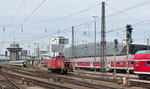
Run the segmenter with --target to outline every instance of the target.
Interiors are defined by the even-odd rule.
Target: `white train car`
[[[28,64],[26,60],[22,60],[20,61],[9,61],[9,65],[14,66],[16,66],[27,67],[27,63]]]

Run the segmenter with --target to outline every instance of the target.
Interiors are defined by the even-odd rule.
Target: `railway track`
[[[142,87],[140,88],[150,89],[150,83],[139,82],[135,81],[131,81],[130,84],[131,86]]]
[[[80,86],[83,86],[96,89],[104,89],[102,88],[110,89],[114,89],[111,87],[100,85],[92,84],[86,81],[82,82],[84,81],[80,81],[75,79],[73,79],[69,77],[80,78],[84,80],[85,79],[89,79],[95,81],[95,80],[98,81],[104,81],[114,83],[115,83],[117,82],[112,79],[111,81],[111,79],[99,78],[87,76],[75,75],[69,75],[66,77],[63,76],[65,75],[53,74],[47,71],[43,70],[25,70],[27,71],[23,70],[19,71],[14,70],[12,71],[16,72],[29,75],[29,76],[33,76],[40,77],[46,79],[54,78],[59,77],[60,77],[64,78],[64,82]],[[131,86],[146,88],[150,89],[148,88],[150,88],[149,85],[150,83],[142,83],[142,82],[131,81]],[[139,79],[134,77],[135,78],[130,77],[133,79],[138,79],[138,81],[140,80]],[[45,75],[43,76],[38,76],[40,75]],[[121,76],[123,75],[119,76],[119,77],[123,77]],[[27,72],[29,73],[25,73]]]
[[[47,89],[72,89],[67,87],[57,85],[55,84],[50,83],[38,80],[34,79],[21,76],[8,73],[6,74],[11,77],[16,79],[20,79],[20,81],[23,77],[25,80],[23,81],[32,81],[33,84],[36,85],[43,87]]]
[[[100,84],[96,84],[90,83],[87,81],[83,81],[75,79],[76,78],[79,77],[77,78],[82,78],[80,77],[87,79],[87,77],[79,76],[81,77],[77,76],[73,76],[73,75],[65,77],[64,75],[52,74],[48,73],[50,72],[42,71],[38,72],[40,71],[30,71],[32,70],[25,72],[16,70],[12,70],[17,73],[31,76],[40,77],[45,79],[56,78],[63,78],[63,82],[76,85],[80,86],[89,87],[87,88],[101,89],[105,89],[103,88],[108,89],[117,89],[117,87],[114,88],[112,87]],[[95,81],[95,80],[99,80],[96,78],[92,79],[94,78],[89,78]],[[74,77],[74,78],[70,78],[70,77]],[[26,73],[29,72],[31,73]],[[40,76],[43,75],[45,76]]]
[[[149,89],[150,89],[150,81],[148,80],[143,80],[139,79],[137,75],[135,74],[130,74],[130,85],[133,86],[140,87],[146,89],[144,88]],[[126,74],[122,73],[118,73],[117,76],[119,78],[126,77]],[[88,71],[87,74],[95,74],[95,73],[89,72]],[[106,75],[110,77],[111,76],[113,76],[109,73]],[[80,71],[79,73],[87,73],[85,72],[85,71]],[[96,73],[97,75],[100,75],[98,74]],[[114,77],[112,77],[112,78],[113,78]]]
[[[131,80],[131,86],[140,87],[148,89],[150,89],[150,85],[149,87],[150,83],[147,82],[150,82],[150,81],[146,80],[147,81],[143,82],[145,80],[142,80],[138,79],[137,75],[136,74],[134,78],[134,75],[132,74],[130,78],[131,78],[130,82]],[[84,79],[90,79],[99,81],[103,81],[115,83],[117,82],[112,79],[109,79],[105,78],[107,79],[103,78],[98,78],[86,76],[74,75],[69,75],[69,77],[76,77]],[[118,74],[117,78],[118,77],[125,77],[124,73],[123,75],[119,74]],[[56,74],[55,74],[55,76],[61,76]],[[45,73],[49,73],[51,72],[47,72]],[[43,73],[45,72],[44,70]],[[32,72],[31,70],[30,72]],[[35,72],[36,72],[36,71],[35,70]],[[41,71],[41,73],[42,73],[42,72]],[[52,74],[51,75],[52,77]],[[109,76],[110,76],[110,75],[109,74]]]
[[[0,75],[2,75],[1,78],[2,85],[1,83],[0,87],[2,89],[24,89],[22,88],[9,78],[4,72],[0,70]],[[3,76],[3,77],[2,78],[2,76]]]

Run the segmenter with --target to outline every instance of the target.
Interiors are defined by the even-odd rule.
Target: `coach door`
[[[139,61],[135,61],[134,71],[138,71],[139,69]]]
[[[90,67],[94,68],[93,67],[93,61],[90,61]]]
[[[77,67],[77,60],[74,61],[75,67]]]

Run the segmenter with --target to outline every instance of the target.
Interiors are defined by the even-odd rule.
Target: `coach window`
[[[126,65],[126,61],[124,61],[124,65]]]
[[[111,65],[113,65],[113,61],[111,61]]]
[[[131,65],[133,65],[133,63],[135,62],[131,61]]]
[[[122,66],[122,61],[120,61],[120,62]]]
[[[139,62],[137,60],[136,62],[136,66],[139,66]]]
[[[117,65],[120,65],[120,63],[121,62],[117,61]]]
[[[110,61],[108,61],[108,64],[110,64]]]
[[[147,61],[147,66],[150,66],[150,61]]]

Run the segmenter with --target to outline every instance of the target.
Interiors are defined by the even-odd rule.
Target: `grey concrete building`
[[[13,61],[20,60],[19,57],[19,52],[23,49],[19,47],[19,44],[14,44],[16,43],[12,44],[11,44],[9,48],[6,49],[10,52],[10,61]]]

